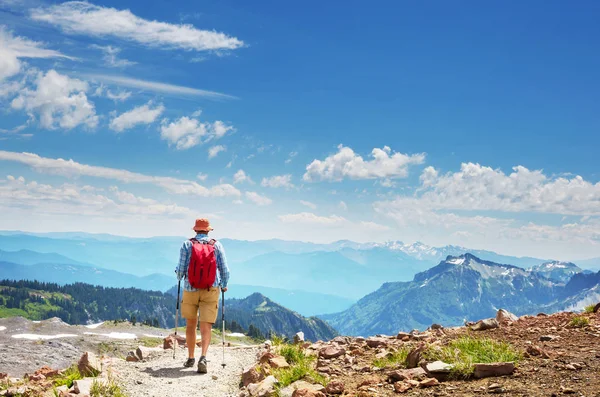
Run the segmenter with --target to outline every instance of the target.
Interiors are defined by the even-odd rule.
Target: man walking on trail
[[[206,356],[210,343],[212,326],[216,321],[218,312],[220,291],[226,292],[229,278],[229,271],[224,250],[220,242],[208,237],[208,233],[213,230],[208,219],[197,219],[193,229],[197,234],[195,238],[185,241],[180,250],[180,257],[176,272],[179,280],[185,278],[184,290],[181,305],[181,314],[186,320],[186,338],[188,349],[188,358],[183,367],[193,367],[195,363],[196,329],[199,316],[202,351],[197,370],[198,373],[207,373],[207,363]]]

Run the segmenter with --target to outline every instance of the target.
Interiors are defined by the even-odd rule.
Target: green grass
[[[90,390],[90,397],[127,397],[117,384],[110,380],[106,383],[103,383],[94,381]]]
[[[584,313],[593,313],[593,311],[595,307],[595,306],[593,303],[592,305],[586,306],[584,310]]]
[[[581,316],[575,316],[577,317],[573,317],[569,324],[572,327],[578,328],[582,328],[588,325],[589,325],[589,320],[587,317]]]
[[[284,357],[291,367],[274,369],[273,374],[279,381],[278,387],[283,388],[298,380],[309,378],[313,383],[317,383],[327,386],[327,378],[317,372],[314,368],[314,362],[317,358],[313,356],[307,356],[301,346],[286,344],[281,344],[276,348],[276,352]]]
[[[373,360],[373,364],[375,367],[382,368],[392,367],[399,366],[405,366],[406,360],[411,348],[403,347],[397,351],[386,357]]]
[[[60,375],[54,379],[53,383],[55,387],[57,387],[65,385],[70,388],[73,386],[73,381],[76,380],[83,379],[83,377],[79,371],[76,365],[72,365],[72,366],[68,368]]]
[[[156,347],[162,345],[163,341],[163,338],[157,337],[139,337],[138,340],[139,344],[146,347]]]
[[[439,360],[449,364],[453,364],[454,368],[451,372],[451,377],[456,378],[469,378],[473,373],[475,363],[513,362],[518,363],[522,358],[522,353],[509,343],[501,342],[487,338],[477,338],[465,336],[452,341],[448,345],[441,347],[431,347],[423,353],[428,360]]]

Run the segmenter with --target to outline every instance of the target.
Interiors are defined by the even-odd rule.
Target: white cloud
[[[122,132],[141,124],[151,124],[164,112],[165,108],[162,104],[152,107],[152,101],[149,101],[147,104],[136,107],[112,119],[109,126],[113,131]]]
[[[98,49],[103,52],[103,59],[106,66],[121,68],[137,64],[137,62],[130,61],[125,59],[119,59],[117,55],[121,52],[121,48],[110,46],[111,45],[104,46],[96,45],[92,45],[92,48]]]
[[[247,199],[260,206],[264,206],[272,204],[272,200],[265,196],[259,194],[255,192],[246,192],[245,195]]]
[[[372,160],[365,161],[361,156],[357,154],[350,148],[339,145],[337,153],[327,157],[325,160],[315,160],[307,166],[303,179],[308,182],[319,181],[341,181],[345,178],[356,179],[399,178],[407,177],[409,165],[423,164],[425,157],[425,153],[409,155],[396,152],[392,153],[391,149],[386,146],[383,149],[375,148],[371,151]]]
[[[208,175],[203,173],[198,173],[196,177],[197,179],[201,181],[205,181],[207,179]]]
[[[281,215],[278,217],[282,222],[287,223],[295,223],[308,225],[323,226],[339,226],[348,223],[348,222],[345,218],[334,215],[328,216],[319,216],[309,212],[301,212],[301,213]]]
[[[119,101],[123,102],[124,101],[128,99],[132,94],[131,92],[127,91],[121,90],[114,94],[111,90],[107,90],[106,93],[106,97],[116,102]]]
[[[51,214],[106,217],[115,216],[146,216],[193,217],[194,213],[191,209],[170,203],[161,203],[155,200],[137,196],[131,193],[123,191],[116,187],[111,187],[109,191],[113,197],[96,193],[96,189],[90,186],[82,186],[74,184],[64,184],[56,186],[33,181],[28,182],[22,177],[16,178],[9,176],[4,180],[0,179],[0,209],[12,211],[18,209],[31,211],[37,214]]]
[[[153,176],[132,172],[127,170],[81,164],[72,160],[45,158],[35,154],[4,151],[0,151],[0,160],[16,162],[30,166],[37,172],[74,178],[83,176],[87,176],[120,181],[126,183],[136,183],[157,185],[172,194],[188,194],[201,197],[223,197],[230,196],[237,197],[241,196],[241,192],[233,186],[228,184],[222,184],[207,188],[193,181],[169,177]]]
[[[294,151],[292,152],[290,152],[288,156],[288,160],[287,158],[285,162],[287,164],[291,163],[292,159],[298,155],[298,152]]]
[[[215,100],[237,99],[237,97],[217,92],[170,84],[158,82],[143,80],[122,76],[99,74],[81,74],[90,79],[101,81],[131,88],[135,88],[149,91],[175,95],[182,95],[199,96]]]
[[[300,200],[300,202],[301,204],[314,210],[317,208],[317,205],[313,203],[308,201]]]
[[[66,33],[75,34],[86,34],[91,36],[102,37],[111,36],[145,45],[162,49],[175,48],[179,49],[200,51],[226,49],[232,50],[241,47],[245,44],[236,38],[211,30],[200,30],[189,24],[172,24],[164,22],[146,20],[135,15],[129,10],[118,10],[114,8],[97,6],[84,1],[71,1],[57,5],[31,10],[31,18],[38,21],[43,21],[59,27]]]
[[[362,221],[360,222],[359,223],[360,227],[370,231],[378,232],[379,231],[388,231],[392,229],[388,226],[369,221]]]
[[[295,186],[291,182],[291,177],[290,173],[285,175],[274,176],[267,178],[263,178],[260,184],[264,187],[280,188],[281,187],[288,188],[292,188]]]
[[[217,146],[212,146],[208,151],[208,158],[211,159],[215,157],[221,152],[226,151],[226,147],[222,145],[215,145]]]
[[[347,204],[343,201],[340,201],[338,205],[338,206],[341,210],[346,211],[348,208]]]
[[[10,103],[13,109],[26,110],[33,119],[38,114],[41,127],[52,129],[59,127],[66,129],[71,129],[81,125],[93,128],[97,126],[98,120],[93,103],[89,102],[86,93],[89,88],[86,82],[60,74],[54,70],[50,70],[45,74],[39,72],[35,84],[37,89],[33,90],[27,88],[22,90],[20,94]]]
[[[234,179],[233,183],[236,184],[246,182],[252,184],[254,183],[250,177],[242,170],[240,168],[234,175]]]
[[[233,127],[225,124],[221,121],[216,121],[212,123],[208,122],[201,122],[195,118],[190,118],[185,116],[169,123],[167,119],[163,119],[160,129],[161,133],[161,138],[176,146],[176,149],[183,150],[214,140],[219,139],[229,132],[234,130]],[[209,156],[210,159],[215,156],[221,151],[226,148],[220,145],[215,147],[214,156]]]
[[[530,170],[522,166],[515,166],[511,174],[505,174],[500,170],[471,163],[463,163],[459,172],[442,175],[432,167],[426,167],[421,176],[421,186],[417,195],[419,205],[436,210],[470,210],[512,212],[533,212],[569,215],[600,215],[600,183],[594,184],[584,180],[581,176],[567,177],[548,177],[540,170]],[[399,206],[407,198],[398,198]]]
[[[19,74],[22,70],[23,65],[19,58],[64,58],[73,59],[57,51],[43,48],[43,43],[32,41],[23,37],[15,36],[3,26],[0,25],[0,82],[5,79]]]

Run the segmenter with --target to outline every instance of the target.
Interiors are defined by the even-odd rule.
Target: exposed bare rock
[[[345,388],[344,383],[340,381],[334,381],[336,380],[329,382],[326,388],[326,393],[332,395],[338,395],[343,393]]]
[[[515,369],[514,363],[510,362],[504,363],[474,364],[474,378],[482,378],[509,375],[513,373]]]
[[[102,372],[102,366],[101,362],[95,354],[91,352],[85,352],[81,357],[78,362],[78,368],[80,373],[84,376],[95,376]]]
[[[481,320],[476,323],[475,325],[471,326],[471,330],[476,331],[482,331],[497,328],[499,327],[499,322],[495,319],[484,319],[486,320]]]
[[[406,364],[408,368],[414,368],[418,366],[421,359],[422,352],[426,350],[427,346],[425,343],[420,343],[417,347],[410,351],[407,357]]]
[[[319,351],[319,356],[328,359],[339,357],[345,354],[346,353],[345,349],[337,346],[331,345],[324,348]]]
[[[518,320],[518,317],[512,313],[504,309],[499,309],[497,312],[496,316],[496,320],[499,324],[504,325],[511,323]]]

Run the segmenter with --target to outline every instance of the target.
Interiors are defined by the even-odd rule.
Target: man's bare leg
[[[212,333],[212,324],[207,322],[200,322],[200,329],[202,340],[202,356],[206,356],[210,344]]]
[[[193,319],[186,319],[186,340],[188,348],[188,358],[194,358],[196,343],[196,335],[197,337],[196,330],[197,318]]]

